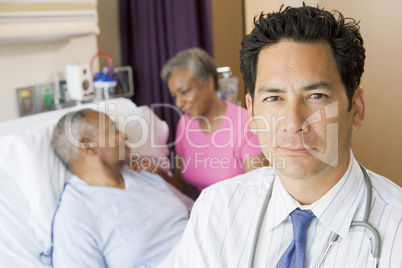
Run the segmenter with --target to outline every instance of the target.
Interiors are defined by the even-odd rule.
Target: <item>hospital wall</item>
[[[120,33],[119,26],[119,12],[118,1],[102,0],[98,0],[98,12],[100,33],[97,37],[99,51],[106,51],[110,55],[113,60],[114,66],[121,66],[122,59],[121,58]],[[105,57],[100,57],[99,59],[100,67],[107,66],[107,61]]]
[[[97,41],[95,35],[91,35],[56,41],[8,44],[0,44],[0,121],[10,120],[17,117],[17,112],[15,98],[15,88],[31,86],[35,84],[41,84],[53,81],[53,74],[57,73],[64,74],[66,65],[71,64],[88,64],[92,55],[97,52]]]
[[[361,129],[354,131],[352,139],[352,148],[356,158],[364,165],[371,170],[389,178],[398,184],[402,186],[402,170],[400,166],[402,157],[398,155],[402,150],[402,30],[402,17],[399,12],[402,8],[402,1],[388,0],[381,1],[367,0],[323,0],[319,1],[304,1],[309,4],[318,4],[328,10],[338,10],[347,17],[351,17],[361,21],[360,25],[362,37],[364,38],[366,51],[366,60],[365,69],[361,83],[365,91],[366,107],[366,117]],[[254,15],[264,12],[277,11],[282,3],[294,5],[301,3],[301,1],[283,1],[273,0],[269,1],[255,0],[245,0],[245,14],[246,34],[252,30],[252,23]]]
[[[15,98],[15,88],[25,87],[52,82],[54,73],[59,73],[64,80],[65,68],[66,65],[75,64],[89,64],[91,57],[99,50],[107,51],[112,57],[114,62],[114,66],[121,66],[120,43],[118,13],[118,1],[102,0],[98,0],[98,11],[100,34],[75,37],[68,39],[59,40],[44,42],[34,42],[16,43],[5,45],[0,43],[0,121],[11,120],[18,116]],[[94,71],[98,71],[100,66],[106,66],[106,60],[103,56],[94,61]]]
[[[216,1],[212,0],[212,18],[214,54],[214,59],[218,67],[227,66],[231,67],[232,75],[239,78],[238,93],[238,104],[245,107],[245,86],[241,77],[240,66],[239,51],[241,47],[241,41],[244,34],[244,9],[243,0],[220,0]]]

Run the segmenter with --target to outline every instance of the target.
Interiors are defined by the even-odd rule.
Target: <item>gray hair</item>
[[[96,129],[94,125],[88,124],[88,115],[92,112],[96,112],[91,109],[82,109],[74,112],[70,112],[63,116],[58,122],[54,129],[52,139],[52,144],[56,154],[60,159],[66,166],[68,169],[73,164],[79,160],[79,151],[83,144],[78,144],[82,138],[93,138],[97,136]],[[72,133],[72,137],[68,135]]]
[[[215,90],[218,90],[218,74],[216,70],[216,65],[213,59],[203,50],[199,48],[193,48],[180,52],[166,62],[161,71],[161,76],[162,80],[167,81],[175,70],[179,68],[187,68],[192,75],[202,84],[206,82],[211,75],[213,77]]]

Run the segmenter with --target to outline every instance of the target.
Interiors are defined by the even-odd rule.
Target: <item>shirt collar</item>
[[[85,185],[89,185],[86,182],[76,176],[77,175],[72,175],[68,181],[66,182],[69,183],[76,184]]]
[[[283,186],[277,174],[275,177],[272,195],[271,199],[268,206],[266,219],[268,219],[267,224],[267,230],[270,230],[274,228],[284,221],[293,210],[300,206],[299,202],[292,198]]]
[[[277,175],[275,177],[271,201],[270,201],[267,212],[267,226],[268,230],[273,229],[287,219],[288,215],[296,208],[309,209],[313,212],[319,221],[333,232],[338,234],[344,239],[347,235],[352,221],[358,207],[361,202],[365,189],[364,177],[358,163],[351,152],[351,157],[348,168],[343,176],[336,185],[331,188],[324,196],[309,206],[303,206],[289,195],[281,183]]]
[[[125,186],[125,190],[127,190],[129,184],[129,180],[128,179],[130,175],[130,173],[134,172],[134,173],[136,172],[132,170],[126,166],[123,166],[121,173]],[[72,175],[68,180],[66,183],[67,183],[90,186],[88,183],[76,176],[77,175],[72,174]],[[120,190],[122,190],[121,188]]]

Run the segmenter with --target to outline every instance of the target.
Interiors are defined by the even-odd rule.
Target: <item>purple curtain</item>
[[[135,93],[132,99],[137,105],[166,104],[174,104],[167,87],[166,83],[161,80],[160,71],[163,65],[167,60],[178,52],[188,48],[197,47],[204,48],[212,57],[213,53],[211,18],[211,5],[210,0],[119,0],[121,41],[122,51],[122,64],[132,66],[134,78],[134,89]],[[170,108],[161,107],[154,110],[157,115],[168,123],[170,129],[169,142],[174,140],[179,114]]]

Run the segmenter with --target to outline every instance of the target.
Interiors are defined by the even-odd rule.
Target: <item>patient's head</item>
[[[79,159],[79,154],[80,146],[84,146],[78,142],[84,137],[95,139],[95,135],[96,131],[95,126],[87,123],[87,118],[88,114],[95,111],[88,109],[84,109],[77,111],[68,113],[61,118],[57,124],[54,129],[52,141],[55,151],[58,156],[64,164],[68,167]],[[68,138],[70,132],[73,137]]]
[[[120,168],[128,160],[129,150],[125,143],[126,138],[125,134],[119,131],[116,127],[115,123],[105,114],[89,109],[84,109],[72,112],[63,116],[57,124],[54,130],[52,142],[56,153],[62,161],[70,170],[83,165],[94,164],[98,162],[103,166],[110,169]]]

